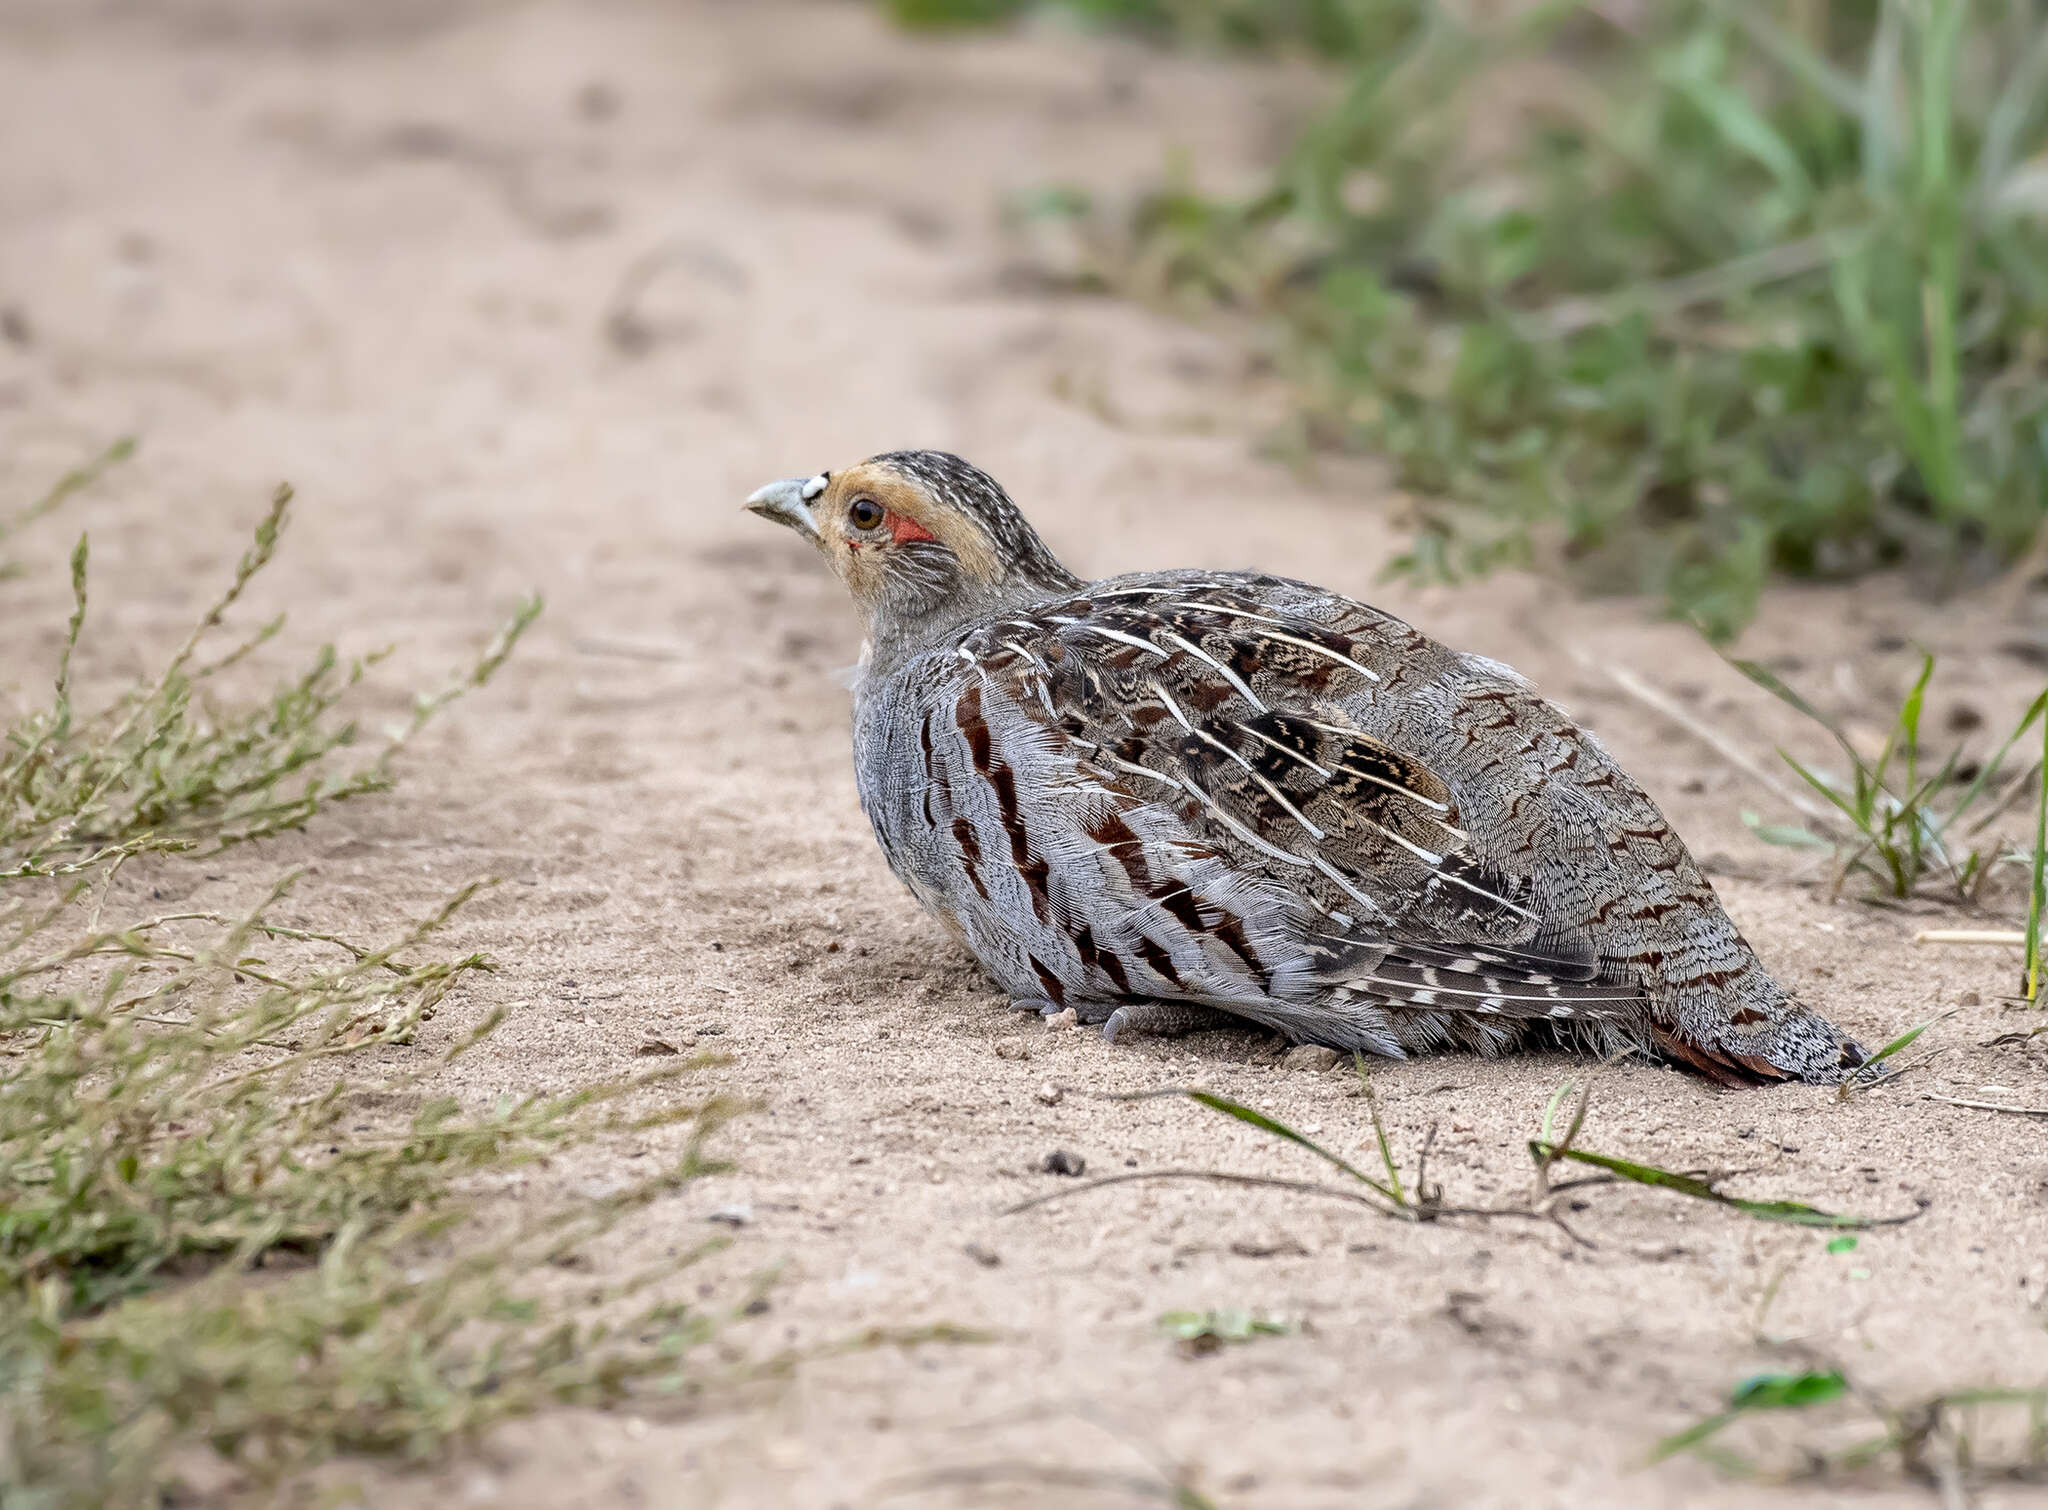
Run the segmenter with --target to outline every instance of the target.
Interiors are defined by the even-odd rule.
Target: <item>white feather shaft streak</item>
[[[1146,651],[1161,659],[1167,659],[1171,653],[1158,645],[1140,637],[1121,631],[1065,616],[1052,616],[1052,622],[1072,627],[1080,631]]]
[[[1277,627],[1264,633],[1264,638],[1292,645],[1344,666],[1370,681],[1382,680],[1378,672],[1327,646],[1298,636],[1277,631],[1286,628],[1286,621],[1215,603],[1178,602],[1166,605],[1213,613],[1226,617]]]
[[[1261,712],[1269,711],[1267,706],[1237,674],[1203,649],[1175,631],[1167,630],[1163,637],[1213,668],[1256,709]]]
[[[1303,765],[1323,780],[1329,780],[1335,773],[1302,753],[1268,735],[1241,723],[1232,723],[1239,731]]]

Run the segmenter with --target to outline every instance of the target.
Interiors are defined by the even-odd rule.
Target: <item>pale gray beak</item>
[[[769,484],[755,491],[746,501],[745,507],[763,517],[792,528],[805,538],[815,542],[819,537],[818,527],[809,503],[824,491],[828,479],[821,474],[810,478],[788,478]]]

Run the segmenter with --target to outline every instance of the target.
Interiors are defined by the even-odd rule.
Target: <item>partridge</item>
[[[850,591],[868,631],[854,694],[854,749],[860,801],[894,873],[968,947],[1015,1006],[1102,1024],[1106,1037],[1245,1018],[1300,1042],[1393,1057],[1456,1045],[1488,1055],[1536,1041],[1607,1053],[1634,1047],[1726,1083],[1837,1081],[1866,1063],[1867,1053],[1768,974],[1661,813],[1604,749],[1504,663],[1447,649],[1395,617],[1314,585],[1253,572],[1158,571],[1085,582],[1063,567],[989,475],[945,452],[905,451],[759,489],[746,506],[811,540]]]

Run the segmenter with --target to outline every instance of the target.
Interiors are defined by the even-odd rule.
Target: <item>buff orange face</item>
[[[842,470],[770,484],[748,499],[749,509],[796,529],[818,547],[859,602],[873,603],[887,591],[890,562],[901,552],[920,545],[941,547],[952,555],[964,575],[987,582],[1000,581],[1002,566],[993,544],[978,523],[937,499],[914,479],[881,461],[866,461]]]

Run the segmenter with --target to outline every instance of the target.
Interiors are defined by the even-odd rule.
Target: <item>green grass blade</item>
[[[1896,174],[1899,154],[1895,101],[1900,79],[1900,15],[1896,0],[1881,0],[1877,23],[1867,57],[1859,111],[1861,165],[1864,194],[1873,205],[1883,203]]]
[[[1354,1069],[1369,1110],[1378,1148],[1392,1198],[1404,1206],[1408,1204],[1393,1156],[1363,1053],[1354,1051]]]
[[[1734,1422],[1742,1412],[1724,1411],[1705,1418],[1682,1430],[1660,1439],[1651,1452],[1649,1462],[1654,1464],[1701,1444]]]
[[[1902,748],[1905,755],[1907,773],[1906,784],[1909,789],[1916,785],[1920,718],[1926,689],[1934,670],[1935,658],[1931,653],[1924,653],[1922,667],[1899,709],[1878,760],[1872,770],[1872,781],[1879,787],[1886,787],[1891,763]]]
[[[1853,764],[1861,765],[1861,759],[1845,732],[1837,723],[1773,672],[1759,663],[1717,651],[1724,661],[1748,679],[1826,731],[1846,753]]]
[[[1853,800],[1843,794],[1823,776],[1809,768],[1782,748],[1779,753],[1786,763],[1819,794],[1849,818],[1859,832],[1869,837],[1872,829],[1871,813],[1867,804]],[[1866,795],[1869,789],[1866,781],[1858,780],[1858,797]],[[1866,774],[1865,769],[1858,766],[1859,778]]]
[[[1750,0],[1709,0],[1709,9],[1734,22],[1762,52],[1836,108],[1851,117],[1861,116],[1866,95],[1856,79],[1830,62]]]
[[[2001,744],[1990,760],[1981,765],[1977,774],[1951,809],[1951,821],[1962,816],[1977,800],[1988,783],[2000,772],[2004,760],[2013,747],[2048,709],[2048,691],[2044,691],[2033,700],[2020,722]]]
[[[1864,1068],[1876,1065],[1898,1054],[1914,1042],[1942,1017],[1937,1017],[1922,1022],[1900,1034],[1869,1057]]]
[[[2023,136],[2048,102],[2048,25],[2037,28],[2031,47],[2006,80],[1985,121],[1983,136],[1978,152],[1974,197],[1980,211],[1995,202],[2017,157]]]
[[[1279,1120],[1228,1098],[1206,1090],[1189,1089],[1175,1092],[1202,1105],[1309,1151],[1399,1206],[1406,1206],[1405,1198],[1345,1160]]]
[[[71,497],[89,487],[109,470],[129,459],[134,453],[136,442],[133,437],[122,437],[113,442],[101,454],[60,477],[40,498],[0,520],[0,543],[32,522],[53,512]]]
[[[1704,1442],[1743,1415],[1756,1411],[1802,1409],[1840,1399],[1849,1392],[1846,1378],[1840,1371],[1830,1370],[1790,1374],[1756,1375],[1740,1383],[1731,1394],[1728,1408],[1658,1442],[1649,1460],[1654,1463]]]
[[[1779,824],[1766,822],[1753,810],[1741,809],[1739,816],[1744,825],[1762,842],[1776,846],[1824,851],[1831,851],[1836,848],[1834,841],[1799,824]]]
[[[1915,140],[1918,233],[1926,244],[1926,267],[1921,286],[1921,338],[1926,354],[1927,409],[1932,427],[1927,455],[1917,457],[1929,490],[1952,519],[1968,518],[1974,511],[1961,452],[1961,357],[1958,334],[1962,248],[1956,169],[1952,151],[1952,94],[1957,82],[1958,52],[1968,0],[1930,0],[1921,43],[1921,66],[1916,93]]]
[[[1911,1220],[1912,1216],[1878,1218],[1830,1213],[1805,1203],[1787,1200],[1759,1201],[1727,1196],[1702,1179],[1632,1161],[1535,1139],[1528,1144],[1532,1158],[1541,1166],[1565,1159],[1602,1169],[1637,1184],[1663,1189],[1728,1208],[1759,1220],[1804,1226],[1861,1230]]]
[[[2048,848],[2048,719],[2043,719],[2043,763],[2039,777],[2033,846],[2029,869],[2029,899],[2026,929],[2025,972],[2025,995],[2029,1002],[2039,1001],[2042,981],[2042,952],[2041,941],[2044,907],[2048,907]]]
[[[1813,198],[1814,186],[1796,151],[1756,108],[1742,90],[1713,77],[1707,48],[1689,45],[1657,61],[1657,73],[1661,81],[1688,100],[1736,153],[1752,158],[1769,172],[1787,198],[1802,207]]]

